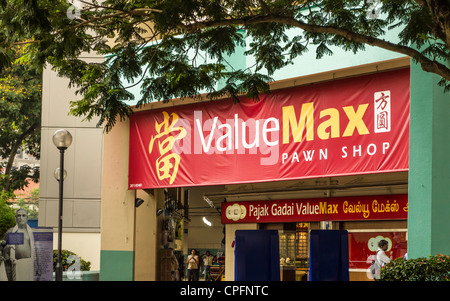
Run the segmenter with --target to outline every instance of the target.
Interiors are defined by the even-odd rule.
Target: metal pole
[[[62,281],[62,264],[61,260],[62,240],[62,231],[63,209],[63,193],[64,171],[64,154],[65,148],[59,148],[60,152],[60,164],[59,187],[59,199],[58,234],[58,255],[56,269],[56,276],[55,274],[56,281]]]

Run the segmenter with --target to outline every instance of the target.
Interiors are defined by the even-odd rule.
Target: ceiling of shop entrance
[[[389,173],[318,178],[286,181],[279,181],[263,183],[251,183],[217,186],[208,186],[191,188],[191,192],[204,196],[208,199],[203,198],[203,206],[220,208],[223,201],[245,201],[268,200],[280,200],[306,198],[331,197],[366,195],[376,195],[407,194],[408,172],[396,172],[394,173]]]

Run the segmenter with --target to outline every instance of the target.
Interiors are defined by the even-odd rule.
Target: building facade
[[[233,172],[233,168],[199,175],[190,185],[187,181],[177,186],[167,178],[164,186],[146,186],[134,179],[136,173],[149,171],[144,168],[149,163],[137,158],[132,150],[139,147],[130,138],[131,128],[130,121],[121,122],[110,134],[105,135],[105,141],[111,141],[111,145],[117,145],[116,141],[127,141],[121,147],[104,154],[104,160],[113,160],[117,165],[103,173],[110,175],[114,171],[121,175],[120,182],[110,183],[118,190],[113,192],[104,186],[103,194],[108,193],[107,199],[113,200],[113,195],[123,195],[109,205],[105,201],[105,194],[102,202],[103,212],[115,208],[108,223],[102,223],[102,233],[113,233],[112,228],[116,229],[118,220],[123,221],[120,234],[126,239],[105,242],[109,248],[102,248],[102,272],[110,279],[138,279],[159,280],[163,268],[158,264],[160,252],[164,247],[161,242],[162,217],[156,217],[155,210],[165,204],[164,189],[171,187],[181,189],[180,196],[194,187],[203,187],[203,194],[216,206],[222,206],[222,217],[225,203],[257,201],[260,206],[269,200],[308,200],[322,198],[389,196],[387,202],[398,202],[391,197],[406,198],[406,202],[396,208],[404,211],[401,217],[384,217],[369,222],[356,218],[347,220],[341,219],[331,221],[325,218],[308,221],[303,218],[294,220],[263,223],[255,222],[224,222],[225,232],[223,244],[225,259],[225,280],[234,280],[234,231],[246,229],[277,229],[281,234],[295,232],[298,225],[308,222],[307,229],[345,229],[356,239],[369,240],[378,233],[384,237],[393,236],[398,247],[394,257],[403,256],[406,251],[411,258],[439,253],[447,253],[449,248],[445,233],[449,226],[444,217],[450,210],[446,203],[447,188],[444,183],[448,178],[444,152],[448,139],[436,138],[448,135],[444,129],[446,108],[448,97],[436,84],[438,79],[435,75],[424,72],[406,57],[371,48],[355,56],[338,51],[332,58],[317,61],[310,57],[302,57],[302,62],[295,62],[292,67],[283,69],[271,87],[273,91],[309,86],[320,85],[324,91],[328,85],[340,80],[355,80],[364,76],[404,70],[407,74],[408,86],[402,88],[408,95],[408,103],[404,105],[409,130],[403,134],[407,140],[406,151],[398,155],[398,159],[406,159],[407,166],[396,170],[384,170],[380,172],[356,172],[345,175],[332,175],[308,176],[270,181],[253,182],[245,179],[216,182],[210,180]],[[170,104],[152,103],[137,111],[136,115],[150,116],[154,112],[173,112],[181,116],[185,112],[206,104],[185,100],[173,100]],[[367,280],[366,270],[355,262],[349,279]],[[252,64],[252,59],[238,54],[229,60],[239,66]],[[133,201],[136,197],[144,199],[149,204],[145,210],[133,207]],[[209,192],[209,188],[219,184],[224,185],[223,191]],[[184,241],[180,250],[184,250],[197,247]],[[142,169],[132,168],[131,163],[134,159],[141,163]],[[128,277],[117,272],[125,267],[129,270]],[[375,151],[374,146],[365,150],[370,153]],[[216,239],[222,239],[222,233],[217,232]],[[116,158],[130,159],[121,163]],[[153,178],[158,179],[155,167]],[[189,162],[191,170],[197,167]],[[189,222],[184,223],[189,231]],[[293,279],[292,273],[285,276]],[[126,178],[127,171],[132,179]],[[201,139],[197,142],[208,143]],[[380,144],[378,151],[383,151]],[[124,202],[124,195],[129,200]],[[151,246],[151,253],[146,249]]]
[[[86,261],[91,261],[91,270],[99,270],[100,262],[100,254],[101,196],[103,129],[97,128],[95,120],[87,122],[80,118],[70,115],[70,102],[76,100],[75,88],[68,88],[69,80],[58,76],[56,72],[47,67],[43,73],[42,120],[41,134],[40,185],[38,227],[50,227],[54,229],[54,249],[57,249],[57,241],[59,184],[54,175],[55,170],[59,167],[59,151],[52,142],[52,137],[56,130],[63,128],[68,130],[73,138],[73,144],[65,151],[65,169],[68,175],[64,181],[63,228],[62,249],[74,252]],[[87,60],[102,60],[104,58],[89,54],[83,54],[82,57]]]
[[[387,144],[368,143],[352,149],[354,160],[362,152],[368,158],[377,152],[386,155],[389,150],[401,150],[391,157],[385,156],[376,170],[361,167],[365,160],[354,164],[352,160],[339,171],[325,171],[313,172],[327,155],[327,143],[315,149],[318,159],[310,169],[297,173],[295,168],[289,177],[281,168],[254,170],[250,173],[236,174],[236,167],[225,160],[220,170],[212,169],[205,173],[205,162],[189,160],[184,170],[190,170],[192,175],[184,173],[184,182],[171,182],[170,176],[152,165],[149,142],[156,135],[145,137],[143,146],[136,143],[135,125],[137,117],[150,118],[157,113],[167,112],[181,115],[200,107],[209,107],[213,113],[216,104],[205,101],[175,99],[169,103],[151,103],[135,111],[131,119],[120,122],[107,134],[89,123],[57,114],[43,115],[43,147],[41,164],[48,172],[42,176],[48,181],[41,187],[40,226],[56,226],[57,185],[51,185],[52,170],[56,168],[56,150],[51,143],[51,134],[59,127],[72,128],[75,145],[68,150],[68,174],[74,174],[73,182],[68,181],[64,221],[67,232],[95,235],[95,243],[83,246],[97,251],[100,258],[100,280],[170,280],[170,267],[165,264],[168,250],[188,255],[190,249],[213,250],[225,257],[224,280],[234,280],[234,234],[236,230],[277,229],[286,244],[294,234],[298,261],[294,274],[284,255],[281,267],[283,280],[304,280],[305,266],[300,262],[307,249],[309,231],[315,229],[345,229],[354,240],[355,250],[360,240],[366,243],[376,234],[392,240],[397,246],[390,255],[397,257],[407,252],[410,258],[450,252],[450,243],[446,236],[450,226],[446,218],[450,212],[447,198],[448,192],[449,166],[446,153],[450,139],[447,129],[448,97],[437,84],[439,78],[435,75],[423,72],[410,58],[369,47],[366,51],[353,55],[334,48],[332,57],[316,60],[312,51],[277,73],[271,87],[274,95],[307,88],[318,95],[330,89],[339,94],[339,83],[346,82],[342,89],[353,95],[364,95],[365,84],[355,84],[363,78],[393,76],[387,83],[407,96],[396,114],[404,114],[397,127],[404,128]],[[352,208],[362,208],[367,197],[371,206],[381,195],[384,202],[378,201],[385,209],[389,202],[389,211],[401,212],[396,215],[387,214],[371,220],[363,217],[301,216],[289,218],[282,211],[303,202],[313,203],[325,199],[331,208],[343,208],[345,197],[354,201],[345,203]],[[279,208],[278,218],[264,221],[227,218],[226,211],[228,205],[251,205],[262,208],[266,205],[286,200],[290,201]],[[50,75],[44,82],[44,104],[48,102],[44,112],[55,110],[50,103],[63,106],[62,111],[68,111],[67,103],[58,103],[58,88],[63,86],[52,83],[62,80]],[[353,254],[350,280],[367,280],[365,254]],[[363,114],[365,101],[344,105],[354,108],[340,119],[356,122],[349,127],[353,132],[364,131],[357,121]],[[254,58],[243,56],[244,48],[229,58],[230,64],[241,67],[252,65]],[[280,153],[278,159],[295,162],[306,154],[301,152],[284,158]],[[319,110],[325,115],[334,116],[328,110],[340,104],[332,104]],[[266,139],[275,127],[263,127],[261,122],[262,133]],[[146,185],[138,179],[145,175],[157,182]],[[201,220],[206,215],[214,227],[205,226]],[[403,86],[398,86],[393,80],[400,76],[404,77]],[[264,110],[268,102],[262,101],[256,111]],[[171,119],[156,119],[161,127]],[[206,135],[196,141],[207,146]],[[210,164],[220,162],[223,157],[215,156]],[[323,132],[332,135],[330,123]],[[146,157],[134,151],[143,147]],[[246,119],[257,119],[249,110]],[[306,128],[308,114],[305,110],[304,116]],[[356,137],[352,145],[356,145],[360,140]],[[301,118],[299,106],[296,116]],[[138,207],[137,200],[144,200]],[[345,154],[341,145],[341,157]],[[211,125],[215,119],[210,115]],[[373,105],[368,112],[374,112]],[[225,120],[227,115],[219,115]]]

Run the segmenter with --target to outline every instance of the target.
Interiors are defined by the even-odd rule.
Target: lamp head
[[[60,180],[60,169],[59,167],[55,169],[54,174],[55,179],[58,181]],[[64,168],[63,173],[63,182],[67,176],[67,172]]]
[[[55,146],[59,149],[66,149],[71,145],[72,141],[72,135],[68,131],[64,129],[60,129],[55,132],[52,139]]]

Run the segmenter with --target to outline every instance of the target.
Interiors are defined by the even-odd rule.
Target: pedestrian
[[[378,249],[375,257],[375,261],[378,263],[377,268],[378,269],[375,275],[376,275],[374,279],[380,279],[381,270],[385,265],[391,261],[391,259],[387,256],[385,252],[388,250],[389,244],[386,240],[383,239],[378,242]]]
[[[208,252],[207,250],[203,256],[202,254],[202,256],[204,267],[205,281],[209,281],[211,280],[210,273],[210,267],[212,266],[214,257],[210,252],[209,249]]]
[[[188,281],[198,281],[199,267],[199,258],[197,254],[195,249],[192,249],[190,255],[188,255],[186,262],[188,265],[187,275],[188,277]]]

